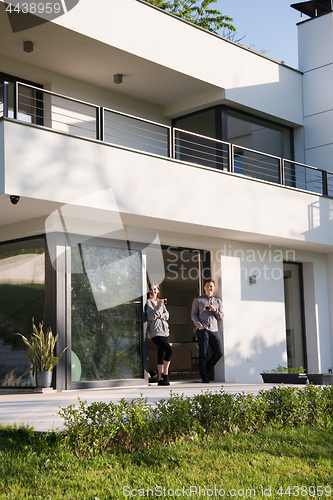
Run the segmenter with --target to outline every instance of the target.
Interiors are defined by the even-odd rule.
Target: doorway
[[[210,252],[201,250],[175,247],[169,247],[162,248],[165,270],[165,279],[160,285],[160,298],[167,298],[167,308],[170,314],[169,321],[170,332],[169,341],[173,348],[173,355],[170,367],[170,377],[171,381],[180,380],[198,379],[198,346],[195,327],[191,319],[191,310],[193,299],[202,293],[204,280],[210,276]],[[149,372],[156,370],[157,358],[153,342],[149,339],[148,346]]]
[[[302,264],[289,262],[283,264],[284,274],[284,285],[285,307],[286,329],[287,356],[289,368],[297,368],[301,366],[307,370],[306,344],[305,331],[304,306],[303,279]]]

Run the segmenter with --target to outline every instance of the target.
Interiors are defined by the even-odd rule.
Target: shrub
[[[188,397],[175,395],[171,391],[169,400],[161,400],[158,402],[154,411],[154,425],[158,430],[157,437],[161,440],[168,443],[172,441],[176,441],[182,437],[187,435],[196,436],[202,433],[203,429],[197,416],[192,398]]]
[[[193,402],[195,414],[205,432],[228,432],[235,427],[235,416],[236,410],[234,402],[234,396],[225,392],[223,388],[217,393],[212,393],[208,391],[200,394],[193,397]]]
[[[170,393],[170,399],[162,400],[153,405],[149,405],[146,398],[137,398],[130,401],[122,399],[119,404],[96,402],[89,405],[79,400],[79,406],[71,405],[59,412],[65,419],[65,437],[70,447],[80,457],[102,453],[106,449],[119,449],[132,452],[147,448],[157,442],[172,443],[186,436],[199,438],[204,435],[215,433],[224,434],[231,431],[258,432],[266,425],[283,427],[310,426],[318,426],[333,427],[333,386],[318,387],[308,384],[301,387],[286,386],[282,385],[268,390],[262,390],[257,395],[244,393],[234,395],[228,394],[222,389],[216,393],[207,392],[191,397],[180,396]]]
[[[65,436],[71,449],[80,457],[101,453],[112,444],[113,440],[118,433],[122,426],[122,421],[121,406],[113,403],[94,402],[88,406],[86,401],[79,400],[79,405],[77,409],[73,404],[61,410],[59,413],[65,420],[66,431]]]

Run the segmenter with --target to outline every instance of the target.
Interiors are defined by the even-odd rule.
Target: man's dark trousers
[[[208,380],[208,374],[213,368],[217,362],[223,355],[222,345],[220,337],[218,332],[211,332],[205,329],[197,329],[197,335],[199,347],[199,355],[198,359],[199,371],[202,380]],[[206,362],[208,351],[209,346],[211,347],[212,355],[208,361]]]

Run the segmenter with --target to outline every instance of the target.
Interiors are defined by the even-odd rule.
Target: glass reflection
[[[25,348],[21,338],[14,334],[18,332],[30,338],[32,330],[32,317],[37,324],[44,319],[45,287],[45,252],[43,239],[35,239],[23,242],[16,242],[0,246],[0,387],[13,387],[34,386],[35,382],[30,372],[24,378],[22,374],[30,365],[23,352]]]
[[[72,382],[76,382],[136,378],[142,377],[141,335],[141,257],[139,251],[130,251],[126,249],[77,244],[72,247]]]

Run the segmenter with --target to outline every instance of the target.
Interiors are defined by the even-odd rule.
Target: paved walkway
[[[212,382],[208,385],[197,382],[190,382],[184,383],[172,382],[170,386],[164,387],[155,384],[133,387],[124,387],[99,390],[87,390],[58,392],[54,391],[41,393],[27,392],[21,391],[17,392],[4,389],[0,391],[0,423],[4,425],[8,424],[29,425],[37,431],[62,430],[64,422],[62,417],[58,413],[61,408],[78,403],[78,396],[82,401],[86,401],[90,404],[95,401],[116,402],[123,398],[130,400],[141,396],[147,398],[150,404],[170,396],[170,390],[174,394],[189,396],[208,391],[213,392],[219,392],[222,386],[226,392],[231,393],[247,392],[256,394],[260,390],[272,388],[271,384],[247,384]]]

